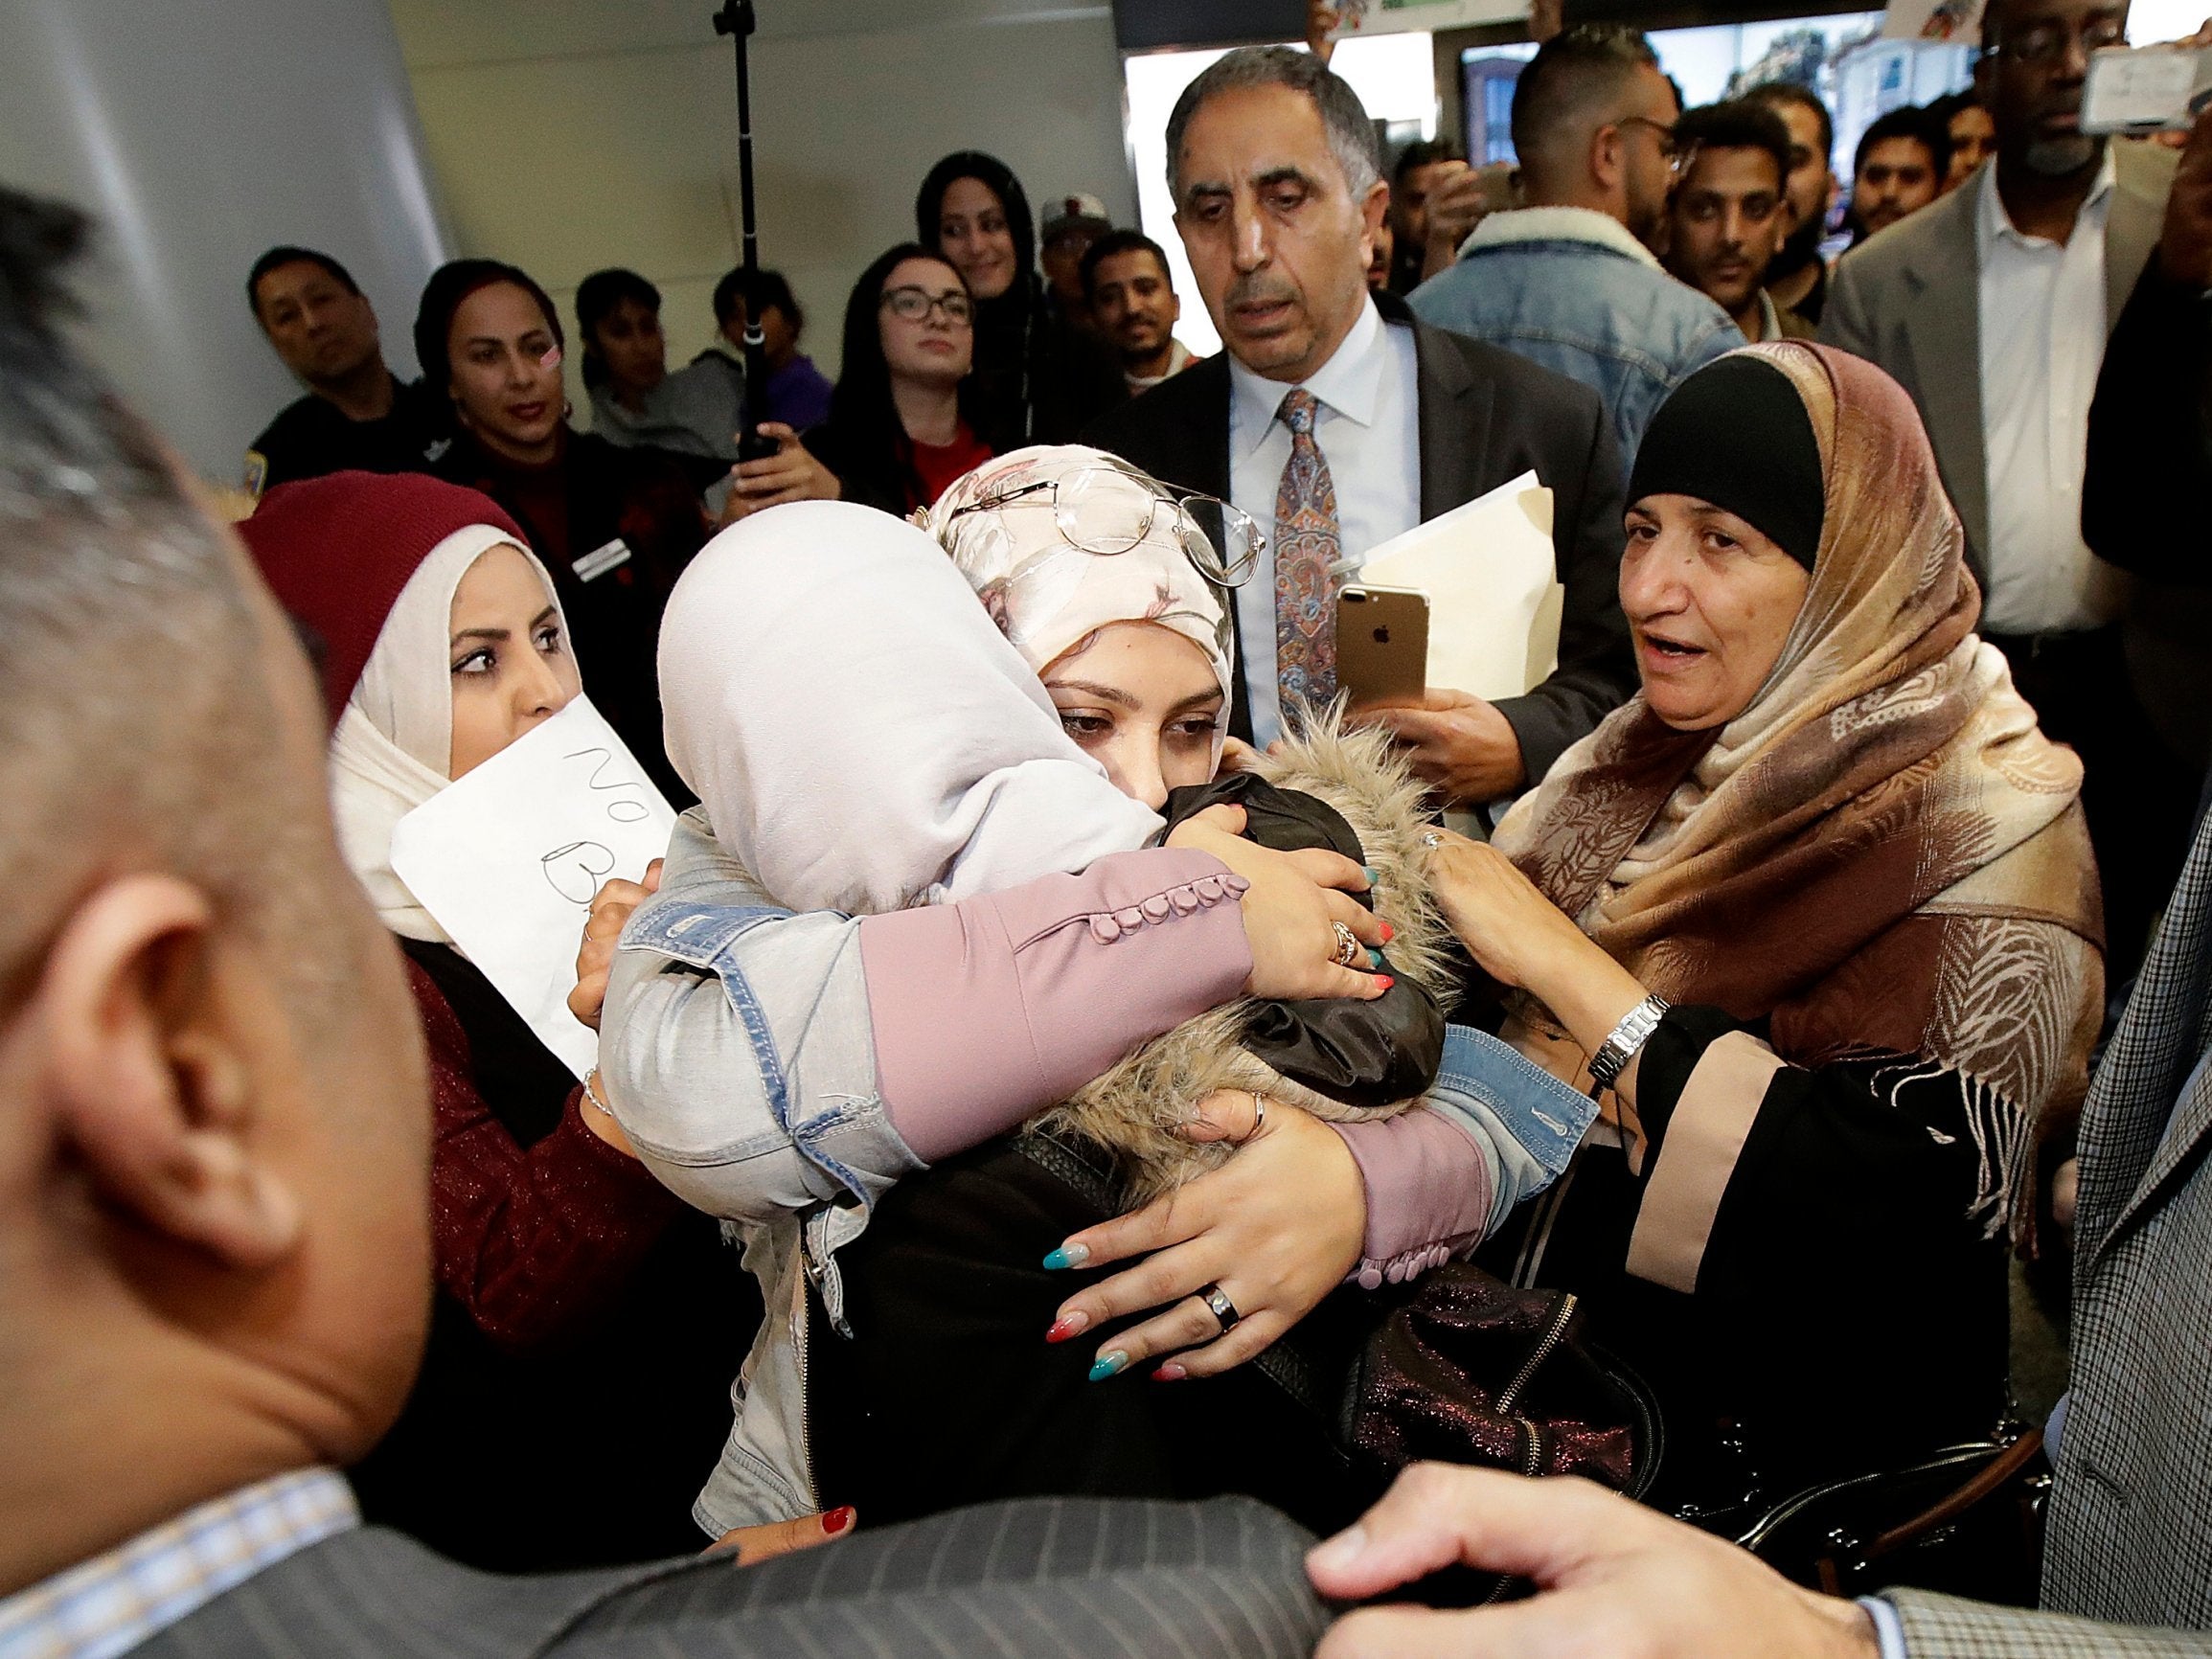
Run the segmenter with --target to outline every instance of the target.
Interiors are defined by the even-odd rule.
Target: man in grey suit
[[[1991,1606],[1904,1589],[1854,1603],[1798,1589],[1734,1546],[1584,1484],[1425,1466],[1410,1472],[1357,1527],[1320,1547],[1309,1560],[1316,1584],[1330,1596],[1367,1598],[1453,1561],[1534,1576],[1546,1593],[1516,1606],[1458,1614],[1384,1607],[1351,1614],[1325,1640],[1317,1659],[1416,1654],[1562,1659],[1603,1653],[1651,1659],[2205,1659],[2212,1654],[2212,817],[2201,825],[2141,978],[2091,1088],[2083,1122],[2070,1402],[2056,1444],[2040,1611]],[[1894,1354],[1900,1386],[1910,1386],[1912,1354]]]
[[[359,1520],[338,1469],[363,1453],[395,1418],[419,1364],[429,1308],[427,1083],[417,1020],[395,947],[339,857],[327,800],[324,715],[305,656],[234,539],[189,500],[165,450],[73,356],[57,329],[67,304],[56,269],[86,231],[74,211],[0,190],[0,869],[11,897],[0,916],[0,1655],[436,1655],[948,1654],[1291,1655],[1309,1650],[1321,1614],[1298,1569],[1299,1532],[1258,1505],[1025,1503],[973,1510],[741,1568],[726,1556],[528,1580],[486,1577]],[[577,1434],[624,1433],[577,1398]]]
[[[2178,871],[2196,784],[2162,760],[2130,683],[2123,625],[2130,601],[2127,576],[2093,557],[2081,533],[2087,421],[2105,342],[2155,245],[2175,165],[2171,151],[2083,135],[2078,124],[2088,52],[2125,40],[2127,0],[1991,0],[1976,88],[1996,127],[1996,157],[1960,189],[1870,239],[1836,267],[1818,337],[1881,364],[1919,404],[1946,488],[1966,528],[1968,559],[1986,596],[1980,631],[2003,649],[2046,735],[2075,746],[2086,763],[2084,805],[2105,881],[2110,979],[2123,984],[2143,949],[2151,919]]]

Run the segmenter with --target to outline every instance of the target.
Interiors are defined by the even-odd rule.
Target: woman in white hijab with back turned
[[[1360,890],[1371,877],[1328,852],[1273,853],[1195,821],[1150,852],[1167,785],[1206,783],[1216,768],[1227,671],[1220,602],[1189,563],[1188,517],[1121,468],[1121,503],[1147,530],[1104,557],[1065,544],[1062,482],[1111,464],[1092,450],[1017,452],[952,488],[930,519],[985,596],[982,607],[933,540],[883,515],[829,504],[780,510],[717,538],[679,587],[662,641],[671,753],[704,803],[679,826],[662,896],[631,924],[612,978],[604,1061],[616,1109],[644,1157],[680,1193],[764,1241],[772,1321],[748,1364],[737,1434],[696,1514],[710,1532],[843,1500],[854,1470],[855,1415],[808,1404],[828,1331],[850,1331],[848,1294],[876,1298],[875,1272],[845,1272],[873,1218],[923,1200],[957,1211],[963,1179],[1004,1197],[1003,1135],[1177,1023],[1239,993],[1300,997],[1384,986],[1332,960],[1335,920],[1379,947],[1387,936],[1368,913],[1293,875],[1301,869]],[[1457,1141],[1461,1155],[1402,1160],[1398,1186],[1370,1205],[1351,1138],[1284,1107],[1219,1176],[1265,1189],[1265,1227],[1309,1230],[1315,1150],[1347,1200],[1321,1206],[1343,1243],[1288,1239],[1293,1294],[1266,1268],[1236,1286],[1244,1323],[1161,1374],[1198,1377],[1256,1352],[1395,1232],[1416,1232],[1366,1264],[1374,1281],[1414,1270],[1545,1179],[1571,1147],[1474,1150],[1475,1127],[1419,1112],[1383,1127]],[[1129,1490],[1159,1470],[1104,1470],[1036,1431],[1034,1401],[991,1434],[891,1448],[918,1469],[973,1463],[972,1478],[1012,1480],[1003,1452],[1055,1469],[1050,1489]],[[931,1288],[972,1283],[994,1329],[1017,1307],[1023,1351],[964,1388],[969,1409],[999,1371],[1028,1374],[1065,1284],[1033,1265],[1047,1247],[1074,1265],[1083,1246],[1053,1230],[995,1278],[947,1268]],[[921,1354],[906,1405],[946,1386],[948,1370],[992,1362],[939,1332],[949,1353]],[[1107,1379],[1143,1355],[1127,1347],[1095,1359],[1056,1350],[1059,1371]],[[863,1505],[872,1519],[973,1494],[948,1484]],[[1217,954],[1240,920],[1253,966]],[[1082,524],[1112,526],[1114,502],[1092,497]],[[1109,1455],[1147,1434],[1090,1438]],[[1158,1352],[1194,1346],[1154,1331]],[[1256,1127],[1245,1095],[1239,1140]]]

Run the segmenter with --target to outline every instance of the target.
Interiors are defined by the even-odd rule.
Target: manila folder
[[[1375,548],[1358,566],[1356,580],[1371,585],[1417,589],[1427,594],[1430,607],[1426,682],[1430,689],[1453,689],[1492,700],[1523,694],[1547,678],[1555,669],[1564,589],[1558,583],[1552,533],[1553,496],[1532,471]]]

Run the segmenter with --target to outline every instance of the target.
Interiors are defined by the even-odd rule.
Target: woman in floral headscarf
[[[1608,1108],[1570,1173],[1494,1266],[1586,1291],[1594,1319],[1673,1404],[1695,1466],[1699,1431],[1731,1420],[1770,1482],[1795,1482],[1988,1433],[2006,1402],[2008,1222],[2019,1214],[2034,1125],[2079,1103],[2102,1001],[2101,916],[2073,754],[2045,740],[1997,652],[1973,632],[1981,602],[1918,415],[1896,382],[1857,357],[1788,342],[1735,352],[1691,377],[1659,411],[1633,468],[1621,584],[1644,690],[1561,761],[1483,849],[1454,840],[1441,849],[1437,894],[1481,965],[1509,987],[1507,1035],[1562,1079],[1604,1092]]]

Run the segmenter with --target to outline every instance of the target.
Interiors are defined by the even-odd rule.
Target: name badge
[[[619,535],[592,552],[572,560],[572,569],[581,581],[589,582],[629,561],[633,554]]]

